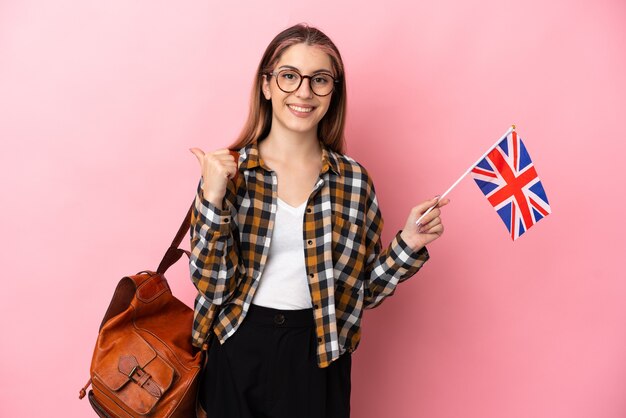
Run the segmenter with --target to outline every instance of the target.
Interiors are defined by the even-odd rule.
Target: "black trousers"
[[[316,361],[316,337],[312,309],[298,310],[278,310],[252,305],[239,329],[222,345],[215,337],[210,347],[206,366],[203,372],[199,396],[200,402],[211,418],[350,418],[351,365],[351,353],[346,353],[326,368],[318,368]]]

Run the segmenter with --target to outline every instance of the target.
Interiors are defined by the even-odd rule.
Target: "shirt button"
[[[274,320],[275,324],[279,325],[283,325],[285,322],[285,318],[283,314],[277,314],[276,316],[275,314]]]
[[[312,213],[312,208],[308,207],[306,210],[307,213]]]
[[[317,305],[316,303],[314,306],[314,309],[318,309],[319,307],[318,303]]]
[[[229,223],[229,218],[224,218],[224,223]]]
[[[318,337],[317,341],[318,339],[318,343],[321,343],[322,342],[322,338],[320,337]]]
[[[313,278],[315,276],[313,275],[315,274],[311,273],[310,272],[309,277]]]
[[[309,240],[307,241],[308,245],[312,245],[313,243],[313,241],[311,240]]]

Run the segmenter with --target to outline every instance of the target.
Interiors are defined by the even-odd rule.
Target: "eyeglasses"
[[[330,75],[331,74],[321,72],[311,75],[303,75],[298,71],[294,69],[285,69],[278,72],[268,72],[266,75],[275,77],[278,86],[284,93],[291,93],[299,89],[304,79],[309,79],[309,84],[312,91],[315,95],[323,97],[332,93],[335,85],[339,81]]]

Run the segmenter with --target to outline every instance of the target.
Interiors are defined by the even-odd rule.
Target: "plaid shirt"
[[[364,308],[373,308],[394,293],[396,286],[416,273],[428,258],[426,247],[416,252],[397,234],[388,247],[383,251],[380,240],[383,223],[372,181],[364,167],[349,157],[336,153],[322,145],[322,170],[308,201],[303,219],[303,236],[306,269],[318,339],[317,360],[319,367],[325,367],[345,352],[354,352],[360,340],[360,324]],[[259,283],[268,256],[277,205],[277,178],[259,156],[257,145],[251,144],[239,151],[239,175],[235,182],[229,181],[222,209],[203,198],[201,178],[194,206],[190,230],[191,240],[190,273],[198,292],[195,302],[193,333],[194,345],[200,347],[206,341],[213,318],[217,315],[214,331],[221,343],[233,335],[245,317]]]

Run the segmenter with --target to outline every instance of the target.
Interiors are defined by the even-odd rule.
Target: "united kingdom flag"
[[[508,228],[511,237],[514,241],[536,223],[551,213],[546,193],[531,159],[524,144],[514,130],[492,150],[471,171],[473,177],[477,184]]]

